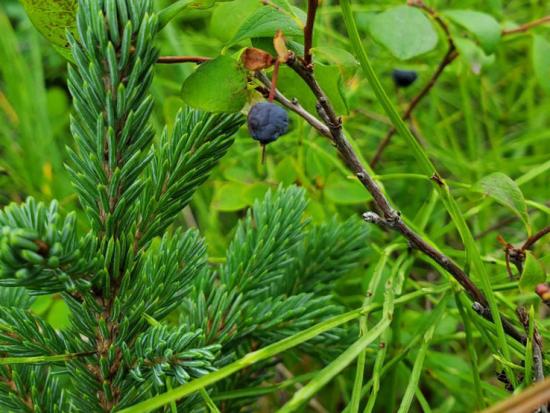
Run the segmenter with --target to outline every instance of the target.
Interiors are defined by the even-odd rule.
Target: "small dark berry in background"
[[[407,87],[414,83],[418,76],[416,71],[412,70],[407,70],[393,69],[392,76],[394,81],[397,87]]]
[[[289,122],[289,118],[285,109],[271,102],[261,102],[252,106],[248,115],[248,127],[250,135],[256,140],[265,145],[274,141],[280,136],[284,134],[288,131]]]

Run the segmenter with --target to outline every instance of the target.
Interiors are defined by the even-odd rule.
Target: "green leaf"
[[[62,299],[58,299],[53,302],[48,313],[47,318],[48,323],[56,330],[62,330],[68,327],[70,323],[70,318],[69,309],[66,303]]]
[[[363,204],[369,201],[371,198],[370,194],[365,189],[356,179],[352,180],[339,176],[335,177],[330,177],[324,189],[324,196],[335,204],[346,205]]]
[[[275,171],[274,171],[276,179],[284,185],[287,186],[295,183],[298,178],[298,174],[297,174],[295,165],[293,161],[292,157],[288,156],[281,160],[275,168]]]
[[[28,16],[33,24],[40,33],[45,36],[48,41],[51,42],[54,49],[66,58],[72,61],[72,56],[70,52],[66,36],[67,29],[76,35],[76,22],[77,0],[21,0]]]
[[[246,102],[247,95],[246,91],[247,79],[246,72],[242,67],[238,61],[226,55],[222,55],[208,62],[201,64],[184,82],[182,88],[183,100],[189,105],[194,108],[210,112],[236,112],[240,110]]]
[[[351,53],[344,49],[334,47],[326,46],[311,48],[312,54],[316,57],[328,63],[333,64],[344,67],[355,67],[359,66],[359,62],[356,59]]]
[[[245,201],[248,207],[254,205],[254,202],[258,200],[261,201],[264,197],[268,190],[271,188],[270,185],[264,182],[257,182],[251,185],[246,188],[245,195]]]
[[[501,34],[501,29],[499,23],[490,15],[481,12],[470,10],[445,10],[444,15],[457,24],[473,34],[477,39],[484,50],[489,54],[494,52],[500,40]]]
[[[519,283],[519,287],[521,291],[525,293],[529,292],[533,292],[537,285],[546,281],[546,274],[544,268],[542,264],[530,251],[526,251],[526,259],[524,265],[523,271]]]
[[[541,86],[546,92],[550,93],[550,42],[540,35],[534,35],[533,38],[532,52],[533,60],[533,65],[536,78]]]
[[[283,9],[276,9],[270,6],[263,6],[252,14],[241,26],[229,44],[232,45],[243,40],[256,37],[273,37],[279,29],[287,36],[299,36],[303,34],[303,30],[299,24],[299,20],[289,12]]]
[[[522,192],[516,182],[503,173],[497,172],[483,178],[479,181],[478,186],[481,191],[503,205],[511,209],[514,213],[518,215],[528,229],[529,227],[529,220],[526,203]]]
[[[201,10],[210,8],[214,6],[217,2],[224,1],[231,1],[229,0],[179,0],[161,10],[158,14],[159,24],[161,28],[165,26],[172,20],[180,14],[187,9],[197,9]]]
[[[399,6],[388,10],[378,15],[372,19],[369,29],[371,36],[389,50],[390,53],[400,60],[406,60],[433,50],[436,46],[438,41],[438,36],[430,20],[419,10],[415,8],[407,6]]]
[[[261,7],[260,3],[256,0],[235,0],[233,1],[216,5],[212,13],[209,26],[209,31],[211,35],[224,42],[227,42],[234,37],[242,23],[254,13],[254,11]],[[230,20],[227,16],[231,16]]]
[[[477,74],[481,73],[482,68],[491,65],[495,60],[494,54],[488,56],[483,49],[479,47],[476,43],[469,39],[465,38],[455,37],[454,40],[456,46],[459,52],[459,56],[466,61],[473,73]]]
[[[225,212],[236,211],[244,209],[248,204],[246,196],[247,186],[241,183],[230,182],[224,184],[217,189],[212,200],[212,207],[217,210]]]

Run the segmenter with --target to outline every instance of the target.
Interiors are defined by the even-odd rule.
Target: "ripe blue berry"
[[[284,134],[288,131],[289,120],[287,112],[279,106],[270,102],[261,102],[252,106],[248,115],[248,127],[250,135],[256,140],[265,145],[274,141],[280,136]]]
[[[409,86],[414,83],[418,76],[416,71],[412,70],[406,70],[394,69],[392,75],[394,81],[397,87],[402,87],[404,88]]]

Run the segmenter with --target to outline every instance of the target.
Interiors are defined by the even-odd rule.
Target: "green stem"
[[[390,325],[394,307],[393,298],[393,291],[391,285],[386,291],[386,295],[384,307],[384,315],[377,325],[353,344],[343,353],[327,366],[305,386],[295,393],[291,400],[276,412],[278,413],[291,413],[297,410],[346,367],[355,359],[357,358],[362,351],[385,331]]]
[[[368,306],[371,302],[382,280],[388,258],[391,252],[398,246],[394,244],[389,246],[386,250],[384,250],[379,261],[378,262],[371,280],[368,287],[366,296],[363,303],[363,306]],[[351,413],[358,413],[361,397],[361,391],[363,383],[363,379],[366,359],[366,352],[362,350],[357,359],[356,374],[352,393],[351,406]],[[368,330],[367,322],[368,318],[366,314],[359,319],[360,329],[360,337],[366,335]]]
[[[201,390],[200,388],[200,393],[203,399],[207,405],[210,411],[210,413],[220,413],[220,411],[208,393],[203,387]]]
[[[476,407],[480,409],[484,408],[482,389],[480,377],[480,373],[478,367],[478,359],[473,338],[471,322],[467,313],[463,306],[458,293],[455,293],[455,302],[463,321],[464,329],[466,336],[466,346],[469,353],[475,392],[476,398]]]
[[[94,352],[85,352],[83,353],[72,353],[59,355],[47,356],[41,356],[19,357],[10,357],[0,358],[0,365],[23,364],[31,364],[52,363],[71,360],[80,357],[88,356],[96,353]]]

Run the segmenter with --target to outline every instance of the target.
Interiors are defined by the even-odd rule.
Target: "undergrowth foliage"
[[[153,44],[159,25],[150,0],[80,0],[77,21],[78,37],[68,36],[74,62],[69,69],[69,84],[74,108],[71,126],[76,148],[70,149],[68,169],[89,225],[82,231],[73,212],[64,217],[56,202],[45,205],[30,198],[22,205],[11,204],[0,213],[0,359],[0,409],[15,412],[105,412],[116,411],[218,369],[250,351],[289,336],[341,312],[331,294],[331,282],[354,268],[366,250],[366,231],[352,220],[342,223],[334,221],[315,228],[303,216],[307,204],[302,190],[294,187],[267,193],[239,224],[222,265],[210,265],[205,244],[197,230],[168,229],[232,143],[232,137],[244,121],[241,115],[211,114],[188,109],[181,110],[170,133],[166,128],[157,141],[148,120],[155,104],[148,94],[158,53]],[[58,332],[30,311],[33,295],[59,293],[72,311],[70,328]],[[315,357],[329,358],[355,331],[334,329],[299,348]],[[269,374],[258,364],[208,389],[212,394],[230,388],[258,383]],[[204,411],[209,396],[195,394],[172,407],[182,412]],[[224,404],[225,411],[234,411],[229,403]]]

